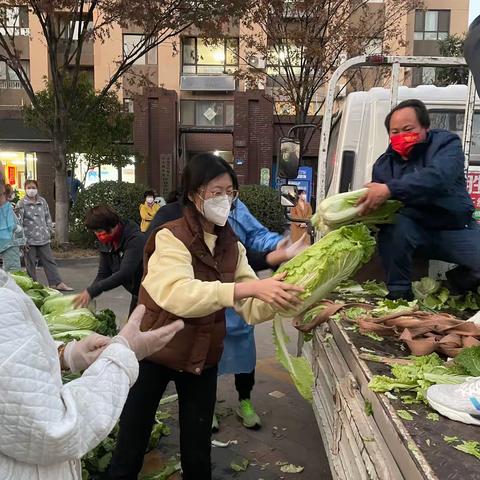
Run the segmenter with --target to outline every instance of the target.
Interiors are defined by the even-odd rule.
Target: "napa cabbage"
[[[396,200],[388,200],[382,205],[374,211],[366,215],[360,215],[361,207],[357,206],[358,200],[369,190],[366,188],[358,190],[342,193],[328,197],[321,202],[316,213],[312,218],[312,225],[316,228],[325,233],[336,229],[343,226],[359,222],[372,225],[393,223],[394,219],[394,214],[402,207],[402,203]]]

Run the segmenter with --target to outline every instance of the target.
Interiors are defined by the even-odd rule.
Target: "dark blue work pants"
[[[379,251],[387,277],[387,285],[390,292],[395,293],[409,292],[411,288],[411,276],[414,253],[419,253],[423,258],[457,264],[459,267],[451,271],[450,277],[461,290],[474,290],[480,283],[480,226],[474,221],[464,229],[450,230],[432,230],[424,228],[421,224],[399,213],[396,218],[396,224],[382,226],[378,235]]]

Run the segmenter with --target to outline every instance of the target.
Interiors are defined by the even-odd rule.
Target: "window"
[[[444,40],[449,35],[450,29],[450,10],[426,10],[428,11],[419,10],[415,11],[415,25],[414,40],[428,40],[433,41]]]
[[[180,106],[180,114],[181,124],[185,126],[219,127],[226,126],[232,126],[234,123],[234,109],[232,101],[192,100],[182,100]]]
[[[65,16],[59,20],[59,27],[61,34],[61,38],[67,40],[71,37],[73,41],[77,41],[81,32],[84,27],[85,23],[87,23],[87,33],[86,37],[88,38],[88,34],[94,30],[94,24],[92,20],[86,21],[88,20],[76,21],[70,21],[69,18]]]
[[[230,38],[223,41],[211,44],[203,38],[187,37],[183,39],[182,62],[182,72],[185,74],[232,74],[238,68],[238,55],[239,47],[238,38]]]
[[[145,47],[143,44],[144,40],[144,36],[139,34],[123,34],[123,52],[124,58],[128,57],[131,55],[136,57],[136,53],[145,49]],[[145,64],[153,65],[157,64],[157,47],[155,46],[145,54],[140,56],[133,64],[136,65],[147,65]]]
[[[431,121],[431,128],[438,128],[445,129],[457,134],[462,138],[463,136],[464,111],[448,111],[434,110],[429,112]],[[480,164],[480,112],[475,112],[473,125],[470,163]]]
[[[269,51],[267,62],[267,74],[273,76],[288,75],[292,73],[296,76],[300,76],[301,72],[302,52],[300,48],[294,45],[280,45],[282,46],[271,47]]]
[[[4,7],[2,12],[3,18],[1,32],[2,35],[7,35],[24,36],[29,35],[28,22],[28,7]]]
[[[17,75],[15,71],[4,62],[0,60],[0,80],[2,84],[0,88],[9,88],[18,89],[22,88]],[[23,68],[24,68],[28,77],[29,77],[29,61],[22,61]]]

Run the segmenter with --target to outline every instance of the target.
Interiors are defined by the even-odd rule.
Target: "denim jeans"
[[[0,257],[3,262],[3,269],[7,272],[19,271],[21,268],[20,251],[18,246],[12,246],[0,252]]]
[[[423,258],[430,260],[439,260],[459,265],[465,278],[465,286],[469,289],[474,288],[480,284],[480,227],[474,221],[463,229],[451,230],[431,230],[423,228],[421,224],[412,220],[408,217],[400,214],[396,218],[396,224],[382,226],[378,236],[379,251],[387,277],[387,285],[390,292],[405,292],[411,289],[411,275],[414,253],[418,252]]]

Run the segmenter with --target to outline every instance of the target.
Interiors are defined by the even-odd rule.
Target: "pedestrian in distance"
[[[144,202],[139,206],[141,221],[141,225],[140,227],[142,232],[146,232],[151,222],[155,215],[161,207],[160,204],[155,202],[156,194],[154,190],[149,190],[144,193]]]
[[[75,175],[71,170],[67,170],[67,187],[69,195],[70,207],[72,207],[76,202],[79,192],[83,189],[83,185],[81,181],[75,177]]]
[[[23,230],[11,204],[9,199],[13,191],[10,186],[0,181],[0,258],[3,263],[3,269],[8,272],[17,271],[21,269],[21,262],[20,245],[24,244]]]
[[[142,323],[142,330],[153,330],[181,318],[186,326],[163,351],[149,357],[141,363],[139,379],[130,393],[120,421],[119,437],[108,473],[109,479],[135,479],[140,471],[159,402],[169,382],[174,380],[179,398],[180,446],[183,480],[211,480],[211,429],[216,397],[218,363],[221,357],[225,332],[225,308],[233,307],[251,324],[271,320],[279,309],[289,309],[300,302],[297,296],[303,289],[284,283],[281,275],[259,281],[248,263],[244,247],[238,241],[227,221],[232,205],[238,194],[238,181],[232,167],[222,159],[210,154],[200,154],[189,161],[183,173],[183,217],[164,225],[148,239],[145,250],[145,274],[138,300],[146,306],[146,314]]]
[[[52,251],[50,243],[54,232],[53,225],[47,201],[38,194],[38,182],[35,180],[27,180],[25,184],[26,196],[18,202],[16,210],[23,228],[26,240],[25,253],[25,260],[27,272],[33,280],[37,281],[36,263],[37,258],[41,261],[49,286],[61,291],[72,291],[73,289],[65,284],[61,278]]]
[[[87,210],[85,224],[88,229],[93,232],[100,243],[100,257],[97,275],[92,284],[74,299],[74,306],[79,307],[84,307],[94,298],[107,291],[122,286],[131,294],[130,314],[137,305],[138,293],[143,273],[143,250],[145,242],[145,236],[140,230],[138,224],[131,220],[122,219],[114,209],[107,205],[100,205]]]

